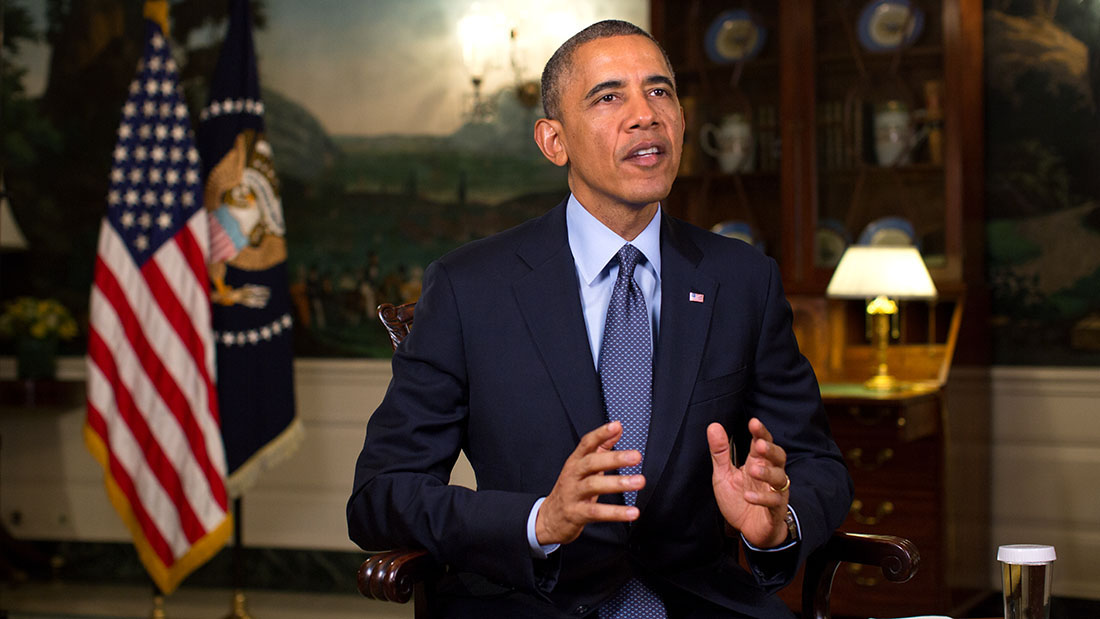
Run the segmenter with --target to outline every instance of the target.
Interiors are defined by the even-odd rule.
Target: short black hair
[[[591,25],[574,35],[559,47],[545,65],[541,78],[541,91],[544,114],[548,119],[557,119],[560,113],[560,103],[562,87],[561,81],[563,76],[571,66],[574,53],[579,46],[594,40],[619,36],[642,36],[653,42],[661,52],[674,83],[676,81],[667,53],[656,39],[643,29],[629,22],[618,20],[604,20]]]

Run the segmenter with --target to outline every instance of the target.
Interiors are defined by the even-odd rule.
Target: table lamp
[[[915,247],[879,246],[850,246],[843,255],[827,287],[826,296],[830,298],[867,300],[866,311],[873,319],[872,344],[876,352],[877,373],[863,384],[869,389],[879,391],[890,391],[898,388],[899,384],[896,378],[890,375],[887,365],[887,346],[890,333],[890,318],[898,311],[897,300],[931,299],[936,297],[937,291],[920,253]]]

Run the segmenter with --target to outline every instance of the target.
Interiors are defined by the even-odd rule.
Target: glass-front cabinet
[[[955,349],[966,355],[983,348],[963,341],[983,331],[965,324],[984,322],[983,226],[982,5],[980,0],[651,0],[652,31],[671,57],[686,118],[685,147],[679,176],[665,206],[670,213],[706,228],[745,240],[778,261],[794,315],[794,328],[800,347],[817,371],[831,426],[856,482],[856,500],[842,530],[899,535],[915,541],[924,560],[916,577],[904,585],[888,583],[873,569],[842,566],[836,577],[832,609],[837,615],[896,616],[935,613],[965,616],[967,605],[987,592],[988,516],[981,496],[953,492],[953,488],[984,488],[989,484],[968,475],[977,467],[953,466],[946,438],[960,422],[982,423],[976,415],[948,415],[941,389]],[[936,302],[910,302],[895,327],[891,367],[901,354],[910,368],[920,366],[937,387],[928,391],[878,396],[865,394],[854,379],[862,370],[852,359],[870,359],[863,303],[825,299],[826,286],[845,248],[853,244],[917,246],[941,295]],[[797,583],[781,594],[794,607],[798,599]]]
[[[943,148],[943,55],[941,14],[926,14],[919,7],[888,3],[867,3],[857,18],[841,3],[815,7],[816,99],[815,109],[817,160],[819,169],[814,254],[814,267],[835,266],[845,246],[858,240],[870,245],[879,242],[914,244],[921,248],[926,264],[939,268],[946,266],[946,226]]]

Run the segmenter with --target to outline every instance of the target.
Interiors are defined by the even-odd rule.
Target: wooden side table
[[[912,580],[900,586],[886,582],[881,575],[843,565],[834,582],[833,609],[837,615],[875,616],[901,616],[928,613],[950,613],[952,604],[946,577],[947,572],[945,546],[947,538],[944,471],[943,394],[937,383],[914,381],[901,390],[886,393],[870,391],[857,383],[825,383],[821,385],[822,396],[834,437],[844,456],[855,485],[855,495],[848,517],[841,528],[845,531],[899,535],[915,542],[921,554],[921,568]]]

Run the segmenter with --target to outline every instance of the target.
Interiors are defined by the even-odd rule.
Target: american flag
[[[84,440],[103,467],[109,498],[130,531],[141,559],[159,589],[170,594],[187,575],[223,548],[231,532],[225,481],[226,469],[214,382],[214,347],[206,266],[209,249],[207,216],[202,209],[201,166],[179,84],[178,72],[161,24],[149,18],[145,23],[145,50],[122,111],[110,180],[107,213],[101,226],[90,305],[88,353],[88,406]]]

